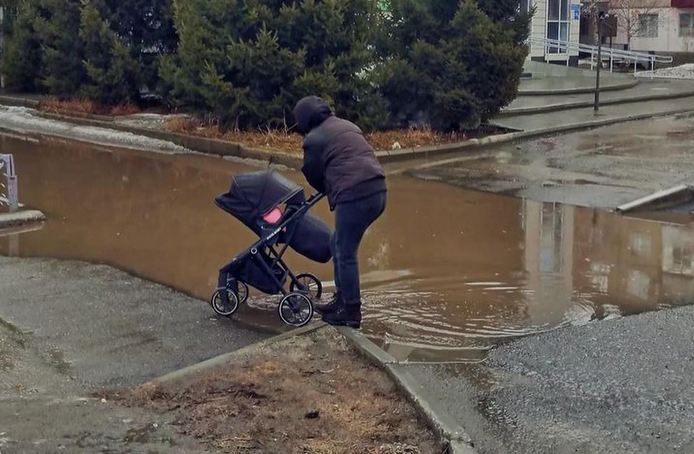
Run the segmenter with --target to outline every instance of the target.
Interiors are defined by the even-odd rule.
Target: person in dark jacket
[[[345,325],[359,329],[361,321],[361,309],[360,286],[357,255],[359,246],[365,231],[385,211],[387,190],[384,173],[373,150],[358,127],[349,121],[336,117],[326,102],[319,97],[311,96],[299,101],[294,110],[298,131],[305,136],[303,144],[304,160],[302,171],[310,185],[327,196],[331,211],[335,211],[335,230],[331,242],[333,257],[336,292],[331,303],[316,306],[316,311],[322,314],[323,320],[332,325]]]

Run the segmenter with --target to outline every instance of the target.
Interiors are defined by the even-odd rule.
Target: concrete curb
[[[581,87],[579,88],[568,88],[564,89],[540,90],[535,89],[527,90],[519,90],[518,96],[536,96],[555,95],[578,94],[594,93],[594,87]],[[601,86],[600,91],[617,91],[635,87],[641,82],[634,78],[636,80],[608,84]]]
[[[45,215],[41,212],[37,210],[27,210],[11,213],[6,213],[0,214],[0,229],[17,227],[32,223],[42,222],[46,221]]]
[[[0,95],[0,104],[8,105],[18,107],[39,108],[40,101],[33,99],[16,96]]]
[[[545,113],[593,107],[594,101],[578,101],[568,103],[540,106],[508,109],[502,110],[496,118],[504,118],[530,114]],[[638,96],[630,98],[620,98],[604,100],[600,102],[600,106],[629,104],[633,103],[642,102],[683,98],[694,97],[694,91],[686,91],[684,92]]]
[[[156,384],[166,384],[186,379],[194,375],[228,365],[240,357],[251,354],[254,351],[286,340],[294,337],[308,334],[326,326],[325,322],[318,322],[307,326],[290,331],[224,354],[209,359],[193,365],[185,367],[154,379],[150,380],[149,383]]]
[[[425,418],[432,430],[448,443],[448,454],[477,454],[472,445],[472,440],[464,429],[443,408],[437,400],[432,398],[428,393],[403,365],[399,364],[392,356],[380,348],[358,331],[345,327],[337,327],[338,331],[363,355],[384,369],[398,387],[412,402]]]
[[[625,214],[637,211],[653,210],[664,209],[690,202],[694,193],[694,188],[686,185],[680,185],[669,189],[657,192],[628,203],[620,205],[616,209],[617,212]]]

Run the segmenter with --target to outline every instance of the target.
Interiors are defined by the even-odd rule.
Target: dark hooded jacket
[[[297,105],[294,112],[299,132],[305,135],[303,146],[304,152],[304,162],[302,170],[309,184],[317,190],[327,195],[331,209],[340,203],[355,201],[386,190],[385,175],[372,148],[366,140],[362,131],[353,123],[336,117],[323,99],[312,96],[301,99]]]

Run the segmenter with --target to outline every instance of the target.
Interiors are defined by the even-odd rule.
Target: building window
[[[639,37],[650,38],[654,38],[658,37],[659,18],[658,14],[640,14],[638,18],[638,27],[636,35]]]
[[[679,17],[679,36],[694,36],[694,14],[690,13],[682,13]]]
[[[547,5],[548,10],[547,21],[547,39],[552,40],[565,42],[569,42],[570,12],[570,0],[548,0]],[[554,45],[548,48],[549,53],[555,54],[568,52],[567,48]]]

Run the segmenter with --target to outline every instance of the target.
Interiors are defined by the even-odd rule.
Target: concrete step
[[[667,116],[687,112],[694,112],[694,97],[691,93],[687,96],[682,95],[672,99],[661,99],[639,102],[608,104],[602,103],[598,114],[593,111],[592,106],[551,112],[541,111],[532,112],[521,115],[509,115],[496,117],[491,123],[501,127],[516,131],[533,132],[537,135],[555,133],[601,126],[618,122],[629,121],[660,116]]]
[[[496,118],[503,118],[522,115],[530,115],[592,107],[594,104],[594,90],[590,95],[590,99],[586,99],[571,101],[562,101],[560,97],[553,97],[546,100],[546,104],[538,106],[514,107],[511,106],[501,111]],[[610,97],[603,95],[600,101],[601,106],[615,105],[644,102],[661,100],[685,98],[694,96],[694,84],[692,84],[692,89],[684,91],[656,93],[649,93],[635,96],[625,93],[620,96]]]
[[[566,79],[553,78],[551,79],[533,79],[521,82],[521,86],[519,90],[519,96],[557,96],[573,94],[582,94],[594,92],[595,86],[595,77],[589,77]],[[603,81],[601,88],[602,91],[612,91],[627,90],[636,86],[641,82],[637,78],[613,78]]]

